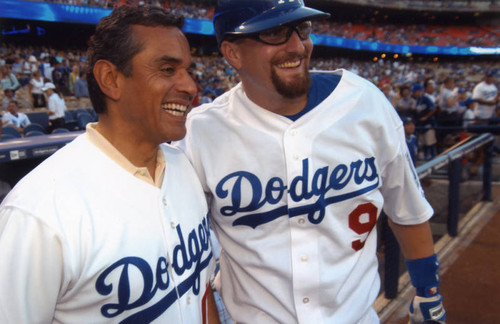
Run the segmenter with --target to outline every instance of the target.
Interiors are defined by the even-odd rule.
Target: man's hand
[[[438,273],[439,265],[436,253],[432,256],[413,260],[405,260],[407,265],[408,270],[413,286],[416,287],[416,296],[411,300],[409,314],[411,324],[420,324],[445,323],[446,313],[442,303],[442,297],[439,290],[440,278]]]
[[[412,300],[410,304],[410,309],[409,314],[410,320],[410,324],[422,324],[441,323],[445,323],[446,313],[444,308],[442,304],[442,297],[439,293],[431,297],[425,297],[415,296]]]

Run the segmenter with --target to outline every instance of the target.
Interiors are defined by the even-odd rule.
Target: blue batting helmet
[[[304,6],[303,0],[219,0],[214,14],[213,23],[218,44],[220,45],[225,35],[238,35],[251,34],[292,22],[297,21],[304,20],[327,19],[331,14]]]

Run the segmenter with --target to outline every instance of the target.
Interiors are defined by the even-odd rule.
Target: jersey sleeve
[[[384,198],[384,211],[395,223],[403,225],[413,225],[422,223],[428,220],[433,214],[433,210],[426,199],[417,174],[409,153],[404,134],[404,130],[401,121],[396,118],[400,118],[394,113],[391,119],[394,132],[394,145],[396,149],[392,159],[385,165],[382,171],[382,183],[381,192]]]
[[[0,254],[2,258],[2,265],[0,269],[0,323],[49,323],[53,321],[54,310],[56,305],[62,280],[62,254],[61,243],[54,231],[35,218],[15,208],[9,207],[3,207],[0,211]]]

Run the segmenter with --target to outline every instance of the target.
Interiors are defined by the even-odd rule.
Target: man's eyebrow
[[[178,65],[182,63],[182,60],[178,58],[173,57],[166,55],[160,57],[155,59],[155,62],[163,64],[167,63],[174,64]]]

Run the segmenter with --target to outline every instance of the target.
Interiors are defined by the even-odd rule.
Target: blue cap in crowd
[[[404,125],[405,125],[411,122],[414,122],[414,119],[410,116],[405,116],[401,117],[402,120]]]
[[[467,92],[468,91],[464,88],[459,88],[458,91],[459,94]]]
[[[488,69],[486,72],[486,76],[491,77],[495,77],[497,75],[498,71],[498,69]]]
[[[415,83],[413,86],[411,91],[413,92],[417,91],[422,90],[424,89],[422,85],[418,83]]]
[[[470,98],[468,98],[464,101],[464,105],[467,107],[472,103],[474,103],[478,101],[475,99],[473,99],[469,97]]]

